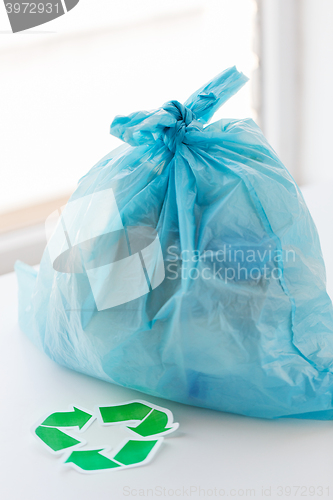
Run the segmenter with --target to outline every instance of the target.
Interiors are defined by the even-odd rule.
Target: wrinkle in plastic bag
[[[189,404],[251,416],[270,418],[289,417],[329,419],[333,418],[333,324],[332,305],[325,288],[325,270],[317,231],[297,185],[253,121],[225,119],[206,125],[216,110],[245,84],[248,79],[233,66],[196,91],[184,104],[171,100],[156,110],[115,117],[110,132],[127,143],[105,157],[82,178],[68,204],[48,219],[49,237],[38,274],[20,261],[16,265],[19,287],[19,319],[22,330],[53,360],[77,371],[153,395]]]

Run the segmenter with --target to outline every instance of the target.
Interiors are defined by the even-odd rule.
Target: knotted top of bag
[[[235,66],[224,71],[191,95],[183,105],[177,101],[169,101],[160,108],[152,111],[141,111],[133,113],[128,116],[116,116],[111,125],[111,134],[134,146],[138,146],[146,144],[153,144],[158,140],[163,140],[168,149],[174,153],[180,144],[191,144],[191,131],[196,130],[204,131],[203,124],[207,123],[217,109],[233,95],[249,80],[244,74],[237,71]]]

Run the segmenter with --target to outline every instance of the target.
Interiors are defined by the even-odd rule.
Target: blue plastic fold
[[[216,110],[245,84],[248,79],[233,66],[196,91],[184,104],[172,100],[150,112],[140,111],[127,116],[117,116],[111,126],[111,133],[128,143],[105,157],[82,178],[67,205],[51,216],[46,223],[48,242],[38,273],[19,261],[16,265],[19,287],[19,321],[22,329],[51,359],[74,370],[153,395],[188,404],[251,416],[268,418],[287,417],[329,419],[333,418],[333,322],[332,305],[325,288],[325,270],[317,231],[298,187],[252,119],[235,120],[225,119],[206,125]]]

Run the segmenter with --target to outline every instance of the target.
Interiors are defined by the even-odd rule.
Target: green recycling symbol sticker
[[[173,422],[173,416],[170,410],[139,400],[135,400],[117,405],[97,407],[94,413],[73,405],[69,411],[53,413],[42,419],[32,430],[35,435],[52,454],[62,454],[63,463],[70,466],[83,473],[88,473],[114,469],[122,469],[144,465],[151,461],[157,450],[162,443],[165,435],[175,431],[180,425]],[[112,450],[106,445],[98,449],[80,449],[88,443],[72,433],[81,434],[97,419],[102,426],[120,425],[126,428],[131,437],[121,443],[116,449]]]

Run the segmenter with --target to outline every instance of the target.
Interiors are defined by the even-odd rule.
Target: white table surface
[[[17,286],[15,274],[0,276],[0,363],[1,397],[0,500],[51,500],[55,499],[106,500],[128,498],[208,498],[297,498],[310,497],[309,486],[324,487],[324,499],[333,496],[333,422],[284,419],[273,421],[254,419],[187,406],[148,396],[82,375],[57,365],[34,347],[17,326]],[[31,433],[31,427],[40,417],[53,411],[65,411],[71,403],[92,410],[97,405],[122,403],[137,398],[171,409],[181,428],[166,438],[150,465],[119,471],[107,471],[86,476],[59,464],[59,459],[48,453]],[[328,286],[333,296],[333,244],[332,225],[333,217],[332,184],[304,189],[304,193],[320,234],[329,277]],[[84,436],[92,446],[104,445],[106,438],[111,446],[119,444],[118,428],[100,428],[96,421]],[[304,486],[295,496],[295,486]],[[292,494],[288,496],[288,487],[292,487]],[[312,498],[322,498],[318,492]]]

